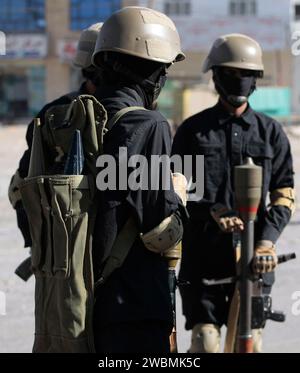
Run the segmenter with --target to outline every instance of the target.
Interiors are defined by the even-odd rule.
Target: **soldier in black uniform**
[[[40,118],[42,126],[45,120],[45,115],[48,109],[55,106],[68,104],[77,96],[83,94],[95,94],[96,86],[100,84],[101,78],[100,70],[95,68],[92,64],[91,60],[98,34],[102,26],[102,23],[97,23],[82,31],[79,41],[75,57],[73,62],[74,66],[81,69],[82,75],[85,80],[81,85],[78,91],[71,92],[62,96],[47,104],[46,104],[36,116],[36,118]],[[32,120],[28,126],[26,134],[26,140],[28,148],[21,157],[17,171],[13,176],[9,188],[9,198],[12,205],[16,212],[18,226],[24,238],[24,247],[31,247],[32,244],[27,217],[22,203],[19,188],[20,184],[28,174],[33,134],[34,121]]]
[[[95,279],[98,284],[107,259],[118,236],[129,218],[133,219],[139,233],[134,241],[122,266],[114,270],[105,282],[96,288],[96,302],[94,312],[94,331],[96,351],[104,353],[127,352],[159,353],[170,352],[169,338],[172,328],[172,311],[170,294],[168,284],[168,265],[162,254],[181,239],[182,231],[181,201],[174,191],[172,183],[170,190],[151,190],[151,181],[150,168],[152,155],[171,155],[171,140],[169,124],[159,111],[151,110],[165,82],[168,67],[173,63],[185,59],[180,47],[180,39],[173,22],[165,15],[150,9],[138,7],[127,7],[113,14],[104,24],[98,38],[93,59],[95,65],[103,68],[103,83],[95,93],[96,98],[106,107],[109,120],[121,109],[136,107],[134,111],[125,113],[104,137],[104,155],[112,155],[119,167],[121,160],[119,156],[119,148],[127,148],[128,158],[135,155],[142,155],[147,159],[149,167],[149,188],[133,190],[130,185],[122,191],[118,185],[116,189],[99,192],[99,202],[93,246]]]
[[[243,223],[235,211],[233,176],[234,166],[243,164],[246,157],[252,157],[255,164],[263,166],[263,184],[262,197],[255,226],[255,250],[253,262],[255,270],[262,273],[267,272],[264,276],[264,291],[269,293],[274,279],[274,269],[277,262],[275,244],[281,233],[289,221],[294,208],[294,187],[292,157],[289,142],[280,124],[273,119],[252,109],[248,102],[248,98],[255,89],[257,78],[261,78],[264,70],[261,49],[257,42],[247,36],[239,34],[231,34],[220,37],[216,40],[204,64],[203,71],[212,70],[215,87],[220,97],[216,105],[187,119],[178,130],[173,143],[172,153],[181,155],[190,154],[204,154],[205,174],[204,196],[202,200],[188,203],[190,222],[183,239],[183,257],[179,277],[190,282],[189,286],[182,287],[183,312],[186,318],[186,329],[192,330],[192,340],[190,352],[217,352],[219,348],[221,326],[227,322],[228,311],[233,292],[233,285],[203,286],[202,278],[222,278],[235,275],[234,233],[243,230]],[[261,352],[261,329],[253,332],[255,352]],[[266,206],[266,198],[269,193],[270,205]],[[259,265],[261,259],[265,260],[263,266]]]

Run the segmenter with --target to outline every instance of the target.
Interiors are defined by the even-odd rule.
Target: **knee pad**
[[[262,330],[261,328],[259,329],[254,329],[252,330],[253,346],[253,352],[256,353],[262,353]]]
[[[217,325],[213,324],[196,324],[193,328],[192,333],[191,346],[188,352],[191,353],[218,353],[220,348],[220,329]]]

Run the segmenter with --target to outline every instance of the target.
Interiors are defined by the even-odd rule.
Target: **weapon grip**
[[[268,319],[272,320],[273,321],[280,322],[284,322],[286,318],[286,315],[282,312],[278,311],[274,311],[272,309],[268,315]]]
[[[32,269],[31,256],[30,256],[27,258],[16,268],[15,273],[18,276],[24,281],[26,282],[31,276],[33,273]]]

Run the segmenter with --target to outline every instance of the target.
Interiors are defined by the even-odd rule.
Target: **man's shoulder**
[[[187,131],[191,130],[195,128],[200,129],[202,125],[207,125],[207,120],[212,118],[215,112],[216,108],[217,107],[213,106],[195,114],[191,116],[184,120],[180,128],[181,131]]]
[[[146,129],[146,127],[150,128],[166,124],[168,124],[167,120],[159,111],[155,110],[145,110],[145,109],[141,107],[141,108],[138,107],[134,110],[129,112],[124,116],[122,117],[122,121],[132,123],[130,124],[138,126],[140,125]]]
[[[76,92],[70,92],[68,93],[63,95],[46,104],[43,109],[48,109],[51,107],[56,106],[69,104],[71,101],[79,95],[79,93],[78,91],[76,95]]]
[[[39,112],[36,116],[37,117],[41,119],[42,125],[45,118],[46,112],[50,109],[57,106],[67,105],[71,103],[71,101],[75,98],[74,93],[75,92],[71,92],[61,96],[46,104]]]
[[[251,108],[253,113],[255,116],[257,120],[260,125],[265,127],[265,129],[271,129],[278,132],[279,130],[281,133],[283,125],[276,119],[264,113],[256,111]]]

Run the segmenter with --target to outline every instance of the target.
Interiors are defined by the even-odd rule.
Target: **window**
[[[168,15],[169,16],[173,16],[190,15],[191,13],[191,2],[187,0],[168,0],[164,2],[164,13]]]
[[[295,7],[295,19],[296,21],[300,21],[300,4],[296,4]]]
[[[1,31],[10,33],[17,32],[37,32],[45,30],[45,0],[1,0],[0,21],[0,27]]]
[[[105,21],[111,14],[121,8],[121,0],[71,0],[71,30],[81,30],[88,27],[92,24]]]
[[[256,15],[257,11],[257,9],[256,0],[230,0],[229,5],[229,14],[232,16],[252,16]]]

